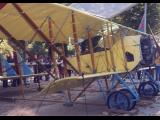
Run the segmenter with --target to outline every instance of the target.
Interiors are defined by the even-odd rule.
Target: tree
[[[47,55],[48,49],[46,48],[46,44],[41,42],[36,41],[34,42],[30,44],[29,44],[28,48],[30,49],[30,52],[34,54],[39,56],[40,55]]]
[[[127,11],[112,19],[112,21],[116,22],[117,23],[122,24],[122,25],[130,27],[134,29],[138,29],[138,27],[140,23],[144,13],[144,3],[139,3],[139,4]],[[147,24],[150,24],[151,27],[154,33],[157,34],[160,32],[160,22],[159,24],[160,20],[160,4],[158,3],[147,3]],[[147,33],[151,33],[150,32],[148,28],[148,25],[147,26]]]
[[[11,54],[11,53],[13,50],[11,46],[9,45],[7,40],[3,39],[0,44],[0,52],[4,54]]]

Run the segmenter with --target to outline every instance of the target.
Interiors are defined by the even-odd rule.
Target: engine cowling
[[[149,36],[142,36],[140,42],[141,47],[142,55],[143,60],[142,60],[141,64],[145,66],[150,66],[154,64],[155,56],[156,49],[154,43],[153,39]]]

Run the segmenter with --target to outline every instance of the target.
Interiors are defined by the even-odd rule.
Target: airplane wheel
[[[124,92],[124,95],[125,93],[128,97],[129,95],[130,103],[131,101],[130,108],[127,110],[131,110],[134,109],[135,106],[137,102],[135,99],[136,99],[132,92],[129,91],[131,90],[126,89],[122,89],[119,91]]]
[[[108,97],[107,100],[107,105],[109,109],[121,109],[127,111],[130,109],[131,104],[130,101],[131,103],[129,96],[123,92],[121,91],[113,91],[115,92],[111,92]]]
[[[156,85],[151,82],[152,81],[146,81],[148,82],[144,82],[140,84],[138,89],[139,95],[145,97],[150,97],[155,96],[159,93],[157,93],[157,89]]]
[[[147,81],[149,82],[155,86],[156,90],[155,96],[157,96],[159,92],[159,87],[158,83],[157,83],[154,81]]]

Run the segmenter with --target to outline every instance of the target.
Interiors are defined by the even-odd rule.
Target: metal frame
[[[140,99],[139,96],[139,95],[134,85],[133,85],[129,87],[129,85],[124,81],[126,80],[122,79],[122,77],[118,74],[114,74],[112,77],[111,81],[111,85],[109,89],[109,91],[111,91],[115,90],[116,83],[115,85],[116,81],[123,87],[121,88],[126,88],[134,95],[135,99],[135,101],[138,101]]]

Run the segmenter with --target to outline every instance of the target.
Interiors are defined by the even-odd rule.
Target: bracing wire
[[[86,115],[88,115],[88,111],[87,102],[86,92],[84,90],[84,96],[85,102],[84,100],[85,104],[85,109]],[[82,79],[83,77],[82,81],[83,89],[85,88],[85,83],[84,74],[82,74]]]
[[[69,11],[65,18],[63,23],[62,24],[59,28],[57,34],[55,36],[55,40],[56,40],[58,36],[65,24],[70,15],[70,11]],[[53,20],[52,19],[52,21],[53,21]]]
[[[48,18],[49,17],[46,17],[41,24],[39,28],[41,29],[44,25]],[[31,36],[30,41],[33,42],[33,40],[36,36],[38,34],[37,31],[32,35],[34,36]]]

